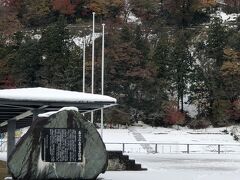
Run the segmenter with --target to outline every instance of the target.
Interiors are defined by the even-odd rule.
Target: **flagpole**
[[[84,37],[83,40],[83,93],[85,93],[85,67],[86,55],[85,57],[86,51],[86,41]]]
[[[101,85],[102,91],[102,95],[104,95],[104,56],[105,40],[105,33],[104,35],[105,31],[105,24],[102,24],[102,80]],[[101,136],[103,139],[103,107],[101,110]]]
[[[93,22],[92,37],[92,94],[94,94],[94,58],[95,54],[94,50],[95,42],[95,12],[91,13],[93,14]],[[93,118],[94,114],[92,110],[91,115],[91,123],[93,123]]]

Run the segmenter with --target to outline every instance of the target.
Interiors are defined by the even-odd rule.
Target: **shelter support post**
[[[32,118],[33,121],[32,122],[36,121],[38,117],[38,115],[40,112],[40,110],[36,109],[34,109],[33,112],[33,120]]]
[[[16,120],[14,119],[10,119],[12,120],[8,120],[7,131],[8,129],[7,144],[7,158],[9,157],[15,146],[15,138],[16,124]]]
[[[103,130],[104,126],[103,119],[103,114],[104,112],[102,107],[101,112],[101,136],[103,139]]]
[[[44,110],[42,110],[48,106],[42,106],[42,107],[32,110],[32,113],[33,117],[32,122],[33,122],[37,120],[39,114],[44,113]]]

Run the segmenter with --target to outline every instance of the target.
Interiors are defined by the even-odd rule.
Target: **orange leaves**
[[[5,7],[9,7],[16,6],[18,3],[19,5],[20,0],[1,0],[0,2],[0,6],[1,5]]]
[[[224,62],[224,63],[221,68],[221,72],[223,77],[232,76],[236,76],[234,77],[240,78],[240,62],[234,61],[235,62],[228,61]]]
[[[225,48],[224,51],[224,56],[228,59],[236,61],[240,61],[240,52],[229,48]]]
[[[204,7],[213,6],[211,5],[216,5],[217,1],[216,3],[216,0],[200,0],[201,5]]]
[[[0,86],[3,88],[16,88],[16,86],[15,82],[11,76],[10,75],[6,75],[8,76],[5,76],[4,80],[0,81]]]
[[[54,0],[52,1],[53,9],[57,11],[58,11],[63,14],[70,15],[74,14],[76,10],[77,5],[82,1],[80,0],[76,0],[73,2],[70,0]]]
[[[240,1],[238,0],[224,0],[224,3],[232,7],[240,7]]]
[[[21,29],[21,25],[17,17],[17,9],[19,5],[20,0],[2,0],[0,6],[0,32],[5,33],[3,34],[8,35],[12,34]]]
[[[117,11],[123,7],[124,1],[122,0],[93,0],[89,1],[77,0],[52,0],[52,2],[53,10],[58,11],[63,14],[67,15],[71,15],[75,13],[77,8],[80,4],[84,4],[87,9],[93,12],[96,12],[97,14],[104,15],[111,13],[114,13],[111,11]]]
[[[123,7],[124,3],[124,1],[122,0],[92,0],[89,4],[88,6],[90,10],[97,13],[97,14],[104,15],[110,14],[114,15],[116,12],[120,12],[118,11]]]
[[[106,8],[106,1],[102,0],[97,0],[99,1],[92,1],[89,5],[89,9],[93,10],[92,11],[97,13],[98,14],[103,14],[107,13],[106,10],[105,6]]]
[[[238,61],[225,61],[222,66],[220,71],[224,85],[225,85],[225,91],[227,92],[227,96],[231,98],[229,99],[234,99],[239,98],[240,92],[239,94],[240,83],[239,78],[240,80],[240,62]]]
[[[240,119],[240,100],[237,100],[233,102],[232,105],[232,107],[230,111],[229,109],[229,114],[230,114],[232,119],[236,121],[239,121]]]

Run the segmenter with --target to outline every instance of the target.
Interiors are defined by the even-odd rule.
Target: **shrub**
[[[221,132],[224,132],[222,133],[229,134],[228,130],[226,129]]]
[[[164,119],[164,123],[165,121],[166,125],[183,125],[185,122],[185,113],[182,113],[182,112],[178,110],[176,103],[172,102],[170,102],[165,106],[164,110],[165,114]]]
[[[150,125],[154,127],[157,126],[164,126],[165,124],[165,122],[164,121],[161,113],[152,113],[150,114],[146,117],[144,121],[145,123]]]
[[[235,141],[239,141],[239,137],[236,135],[234,135],[234,139]]]
[[[106,122],[110,124],[111,125],[130,125],[130,117],[129,112],[128,114],[125,110],[121,109],[114,108],[110,110],[105,112],[106,116],[105,119],[106,117]]]
[[[218,122],[215,122],[214,125],[214,127],[226,127],[230,125],[230,123],[228,119],[223,119]]]
[[[231,120],[237,123],[239,123],[240,121],[240,100],[237,100],[233,102],[231,108],[228,112],[230,116]]]
[[[229,110],[231,107],[231,103],[229,102],[231,101],[218,99],[214,101],[212,109],[213,113],[213,118],[212,116],[211,122],[212,122],[214,126],[219,127],[224,127],[229,125],[229,121],[230,117]]]
[[[208,120],[204,118],[200,118],[202,119],[196,119],[191,122],[188,126],[190,127],[188,128],[197,129],[204,129],[210,126],[211,124],[212,123]]]

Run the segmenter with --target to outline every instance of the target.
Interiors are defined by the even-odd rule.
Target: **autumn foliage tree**
[[[172,24],[170,23],[176,24],[181,27],[185,27],[195,23],[199,21],[204,21],[208,20],[208,19],[202,8],[205,8],[202,3],[201,0],[164,0],[163,2],[162,0],[163,8],[164,12],[165,10],[165,15],[167,18],[167,23]]]
[[[17,11],[18,12],[20,5],[20,1],[18,0],[4,0],[0,1],[0,32],[1,32],[7,35],[10,35],[14,33],[22,28],[22,26],[17,16],[18,15]]]
[[[70,15],[74,14],[76,11],[77,6],[83,1],[81,0],[73,0],[75,1],[69,0],[52,0],[53,11],[54,10],[59,11],[61,14]]]
[[[240,100],[236,100],[230,105],[232,105],[230,110],[228,112],[230,115],[231,120],[236,123],[240,123]]]
[[[18,17],[21,22],[24,26],[30,27],[35,26],[40,26],[44,24],[48,24],[49,22],[47,21],[48,17],[51,12],[51,6],[50,1],[42,0],[21,0],[20,3],[20,8],[18,12]]]
[[[225,89],[229,98],[232,102],[236,100],[237,100],[240,95],[239,88],[240,90],[240,80],[239,82],[240,76],[240,62],[235,62],[225,61],[221,68],[221,74],[223,81],[225,85]]]
[[[99,15],[110,18],[115,18],[117,16],[124,6],[124,1],[122,0],[92,0],[88,3],[88,8],[93,12],[95,12]]]

